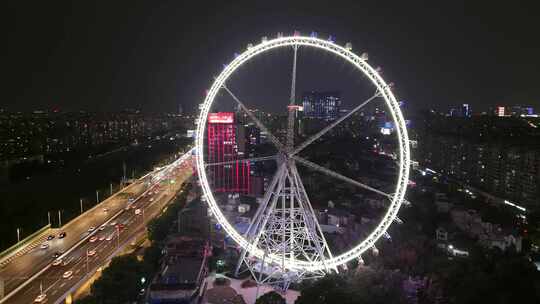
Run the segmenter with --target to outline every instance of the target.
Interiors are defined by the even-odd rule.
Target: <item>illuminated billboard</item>
[[[208,123],[214,124],[218,124],[220,123],[224,124],[233,123],[234,121],[234,113],[230,112],[219,112],[215,113],[209,113],[208,116]]]

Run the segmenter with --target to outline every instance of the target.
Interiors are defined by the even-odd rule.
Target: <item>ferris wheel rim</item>
[[[287,269],[298,270],[315,271],[333,269],[361,256],[361,254],[373,247],[378,239],[382,237],[396,217],[404,198],[408,183],[410,160],[409,141],[405,122],[398,103],[389,86],[375,69],[369,65],[366,61],[351,51],[332,42],[313,37],[299,36],[295,35],[275,38],[250,47],[244,52],[231,61],[215,79],[202,104],[199,115],[196,136],[196,147],[198,156],[196,160],[197,169],[204,196],[213,215],[230,237],[241,247],[252,255],[262,259],[263,257],[269,262],[276,262],[281,263],[280,255],[267,254],[261,249],[248,242],[225,217],[218,205],[208,182],[203,156],[204,152],[204,135],[208,114],[218,92],[233,73],[242,65],[258,55],[275,48],[291,46],[304,46],[317,48],[337,55],[350,63],[366,76],[379,92],[390,112],[396,128],[396,134],[398,138],[399,150],[399,173],[394,194],[386,212],[375,229],[371,233],[352,248],[322,262],[313,262],[297,260],[293,262],[288,261],[285,266]]]

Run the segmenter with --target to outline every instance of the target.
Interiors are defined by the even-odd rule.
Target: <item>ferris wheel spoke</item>
[[[373,192],[386,197],[392,200],[393,199],[393,195],[384,192],[363,183],[357,181],[345,176],[338,173],[334,171],[302,158],[297,156],[293,156],[293,159],[299,163],[307,167],[315,170],[348,183],[362,188]]]
[[[247,162],[245,161],[254,162],[263,161],[267,160],[271,160],[276,159],[277,155],[270,155],[272,156],[257,157],[244,159],[240,159],[228,161],[220,162],[209,163],[205,163],[205,165],[206,167],[223,165],[232,164],[234,164],[238,162]]]
[[[294,155],[298,153],[332,129],[349,117],[356,112],[375,99],[381,96],[381,94],[378,90],[374,95],[363,102],[345,115],[341,117],[337,120],[320,131],[306,140],[296,148],[295,148],[291,154]]]
[[[248,115],[259,128],[261,132],[265,132],[268,136],[268,137],[272,142],[280,151],[285,151],[284,147],[281,143],[258,118],[245,106],[245,104],[238,99],[224,83],[222,87],[238,104],[243,111]]]
[[[294,115],[296,111],[295,107],[296,81],[297,62],[297,58],[298,44],[294,44],[293,47],[294,52],[292,72],[291,82],[290,97],[288,109],[288,116],[287,139],[287,151],[292,150],[294,142]]]

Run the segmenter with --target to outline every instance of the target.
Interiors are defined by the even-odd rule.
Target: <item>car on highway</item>
[[[96,251],[95,250],[91,250],[87,252],[87,256],[91,256],[90,257],[95,255],[96,253]]]
[[[91,226],[88,230],[88,232],[93,232],[96,228],[97,227]]]
[[[149,199],[150,202],[153,202],[154,200],[153,196],[152,198]]]
[[[98,238],[100,242],[101,241],[105,240],[106,237],[103,235]]]
[[[53,258],[57,258],[63,253],[59,252],[56,252],[52,255]]]
[[[66,278],[67,279],[72,277],[73,273],[73,271],[66,271],[65,273],[64,271],[63,278]]]
[[[40,303],[45,302],[46,298],[46,294],[42,293],[43,294],[39,294],[35,299],[34,302],[36,303]]]
[[[57,266],[61,264],[62,264],[62,259],[58,258],[57,258],[53,261],[52,265],[54,266]]]
[[[121,230],[125,228],[125,225],[121,223],[117,225],[117,227],[120,231]]]
[[[41,249],[48,249],[49,248],[49,244],[47,243],[42,243],[40,246]]]
[[[110,235],[106,237],[106,241],[111,241],[113,237],[112,233],[111,235]]]
[[[65,237],[66,237],[67,233],[65,232],[61,232],[60,234],[59,232],[58,238],[61,239]]]
[[[106,227],[106,225],[105,224],[101,225],[98,229],[99,231],[103,231]]]
[[[141,215],[141,209],[136,209],[135,211],[135,215]]]
[[[110,224],[110,226],[114,226],[118,223],[116,221],[112,221]]]
[[[129,199],[128,197],[128,202],[131,203],[135,201],[135,199],[130,197]]]
[[[125,210],[129,210],[130,209],[130,205],[128,205],[123,209]]]
[[[54,235],[50,235],[48,236],[47,237],[48,242],[49,241],[54,239],[56,237]]]
[[[92,236],[89,240],[89,242],[93,243],[94,242],[99,239],[95,236]]]
[[[103,208],[103,212],[107,213],[109,210],[108,208]]]

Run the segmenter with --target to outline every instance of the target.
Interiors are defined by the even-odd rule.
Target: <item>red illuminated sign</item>
[[[219,112],[217,113],[209,113],[208,120],[209,123],[224,123],[222,124],[229,123],[233,123],[234,121],[234,113],[230,112]]]

